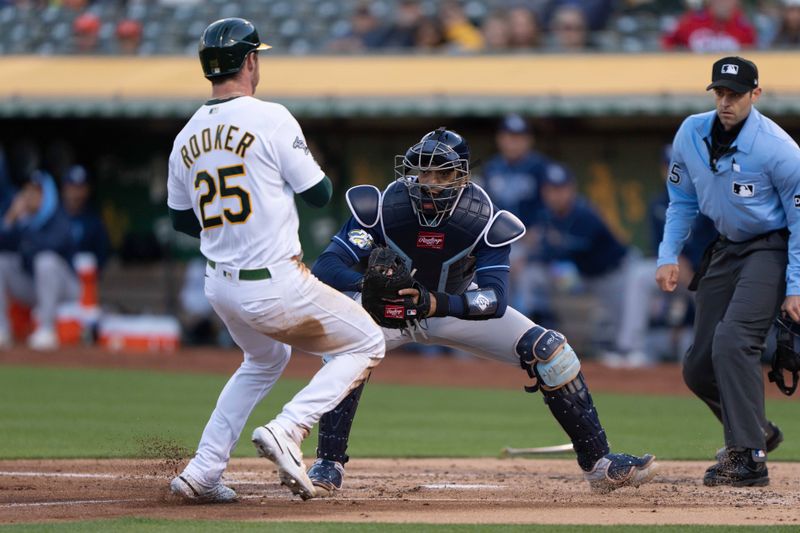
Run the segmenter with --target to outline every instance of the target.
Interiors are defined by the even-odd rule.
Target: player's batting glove
[[[361,283],[362,306],[380,326],[393,329],[404,329],[409,327],[409,323],[427,317],[430,310],[430,292],[413,278],[412,273],[399,255],[388,247],[376,247],[370,254],[366,271]],[[411,297],[398,295],[399,290],[413,288],[420,292],[416,305]]]

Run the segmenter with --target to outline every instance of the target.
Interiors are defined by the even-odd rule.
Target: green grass
[[[0,368],[0,458],[144,457],[187,454],[194,449],[226,376],[111,370],[34,368],[4,366]],[[453,457],[496,456],[503,446],[542,446],[566,442],[565,436],[544,405],[540,394],[527,394],[521,391],[413,387],[371,384],[365,390],[352,435],[350,454],[356,457]],[[663,459],[709,459],[722,441],[722,429],[701,401],[688,397],[635,396],[597,393],[594,400],[614,450],[640,453],[648,450]],[[248,439],[251,428],[270,420],[305,382],[283,379],[255,411],[234,456],[255,456]],[[791,401],[769,401],[768,415],[782,427],[787,439],[770,460],[800,460],[800,420]],[[314,435],[304,442],[304,453],[312,455],[316,442]]]
[[[771,531],[775,533],[794,532],[797,527],[785,526],[743,526],[739,527],[727,526],[611,526],[501,525],[497,524],[471,525],[397,524],[274,522],[267,523],[222,521],[176,521],[127,518],[105,521],[86,521],[80,522],[0,526],[1,532],[28,533],[60,533],[79,532],[84,533],[113,531],[119,533],[146,531],[150,533],[173,533],[201,531],[205,533],[232,532],[279,531],[283,533],[398,533],[431,531],[437,533],[474,533],[478,532],[507,533],[525,532],[536,533],[585,533],[599,531],[603,533],[691,533],[695,532],[714,533]]]

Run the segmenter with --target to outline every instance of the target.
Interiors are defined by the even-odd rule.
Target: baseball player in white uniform
[[[171,492],[187,500],[205,503],[235,502],[237,493],[222,483],[221,477],[250,413],[272,388],[290,359],[291,346],[313,355],[334,354],[332,358],[271,422],[254,430],[252,438],[259,454],[277,464],[280,481],[304,499],[315,496],[315,489],[304,469],[300,444],[323,414],[336,406],[351,390],[359,386],[384,356],[385,346],[382,331],[356,302],[317,280],[302,263],[295,193],[314,206],[326,205],[332,194],[331,184],[310,153],[299,124],[285,107],[253,98],[259,79],[258,51],[266,49],[250,21],[230,17],[210,24],[201,37],[199,53],[205,76],[212,82],[212,99],[198,109],[175,140],[169,162],[168,205],[175,230],[200,237],[200,248],[207,261],[205,294],[244,353],[244,361],[225,386],[202,435],[195,458],[171,482]]]

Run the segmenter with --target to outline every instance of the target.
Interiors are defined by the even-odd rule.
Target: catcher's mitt
[[[393,329],[403,329],[409,327],[409,323],[427,317],[430,310],[430,292],[415,280],[402,258],[388,247],[376,247],[370,254],[366,271],[363,278],[361,287],[363,307],[380,326]],[[418,301],[415,305],[411,296],[401,296],[397,292],[406,288],[413,288],[419,291]]]

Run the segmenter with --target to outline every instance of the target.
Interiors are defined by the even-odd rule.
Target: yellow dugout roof
[[[721,55],[667,54],[615,55],[605,54],[560,55],[442,56],[314,56],[292,57],[261,53],[261,83],[256,96],[285,103],[305,114],[371,114],[398,111],[422,114],[449,113],[486,114],[511,110],[560,114],[570,111],[615,114],[637,112],[678,112],[697,105],[707,109],[709,102],[704,90],[710,79],[711,65]],[[70,109],[101,110],[100,114],[129,114],[132,108],[175,109],[171,114],[188,114],[209,95],[209,83],[203,77],[198,60],[193,57],[73,57],[5,56],[0,58],[0,110],[5,116],[29,113],[33,110]],[[742,53],[757,64],[765,94],[764,102],[788,112],[800,113],[800,52]]]

